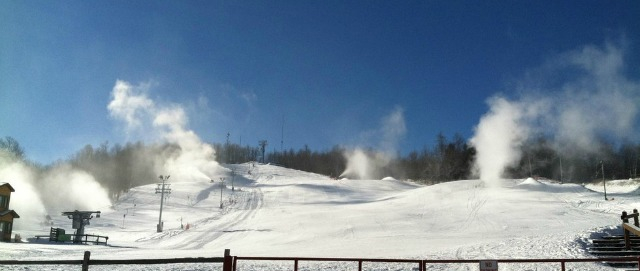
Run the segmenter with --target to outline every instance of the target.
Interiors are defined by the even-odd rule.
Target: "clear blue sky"
[[[44,163],[66,158],[87,144],[120,143],[136,139],[127,137],[107,109],[116,80],[123,80],[132,84],[151,83],[148,97],[166,104],[178,104],[187,109],[190,127],[206,142],[224,142],[228,131],[232,142],[255,146],[261,138],[269,141],[269,149],[280,149],[282,121],[284,115],[284,149],[300,148],[307,144],[313,150],[323,150],[338,144],[364,144],[357,139],[379,128],[382,119],[398,108],[403,108],[407,131],[398,149],[403,152],[432,146],[439,131],[450,138],[457,132],[467,139],[487,108],[486,99],[496,94],[515,95],[509,84],[558,54],[590,44],[600,46],[606,42],[623,40],[629,47],[624,58],[629,76],[640,78],[640,1],[185,1],[32,1],[0,0],[0,137],[10,136],[21,142],[29,159]]]

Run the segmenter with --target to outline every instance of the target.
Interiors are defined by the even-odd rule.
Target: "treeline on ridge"
[[[147,144],[140,142],[121,145],[104,143],[96,147],[87,145],[65,160],[61,160],[46,166],[29,162],[24,150],[16,140],[10,137],[0,138],[0,164],[13,161],[21,161],[31,168],[38,179],[52,169],[62,165],[90,173],[100,184],[108,190],[112,198],[116,198],[133,187],[157,182],[162,162],[166,159],[180,154],[180,147],[172,144]],[[523,178],[535,176],[566,182],[582,183],[603,180],[636,178],[639,159],[640,144],[630,143],[615,145],[601,140],[591,152],[574,150],[570,153],[562,153],[556,150],[550,140],[544,137],[539,137],[525,143],[521,149],[522,153],[519,162],[505,170],[504,178]],[[473,167],[476,151],[461,136],[457,135],[450,139],[439,133],[432,147],[425,146],[421,151],[412,151],[405,155],[397,155],[378,168],[379,178],[389,176],[399,179],[406,179],[424,183],[436,183],[471,178],[475,178]],[[220,163],[241,163],[255,161],[275,164],[289,168],[321,174],[337,178],[344,172],[347,164],[346,154],[351,150],[340,145],[324,151],[317,151],[305,146],[298,150],[271,151],[263,153],[260,146],[240,146],[236,144],[213,143],[216,154],[215,159]],[[377,153],[374,149],[365,150],[372,158]]]
[[[115,199],[133,187],[157,182],[160,169],[164,160],[170,157],[179,155],[180,149],[177,145],[169,144],[154,144],[150,145],[139,142],[122,145],[116,144],[111,146],[105,142],[96,147],[87,145],[65,160],[59,160],[49,165],[42,165],[30,162],[24,154],[24,150],[15,139],[6,136],[4,139],[0,138],[0,167],[4,163],[10,163],[19,161],[29,168],[35,182],[44,182],[50,174],[61,170],[69,172],[77,169],[88,173],[107,190],[111,199]]]
[[[464,179],[471,175],[472,163],[475,156],[475,149],[469,146],[461,136],[455,135],[453,139],[449,141],[444,135],[438,134],[435,147],[430,148],[426,147],[420,152],[414,151],[403,157],[399,155],[390,158],[388,162],[383,165],[379,165],[377,179],[389,176],[399,179],[408,179],[416,181],[432,183]],[[293,169],[321,174],[335,178],[339,178],[346,168],[347,162],[346,154],[351,149],[341,146],[335,146],[325,151],[313,151],[306,145],[297,151],[293,149],[278,151],[274,150],[266,153],[263,160],[260,147],[241,146],[231,143],[227,144],[213,143],[216,151],[216,158],[219,163],[241,163],[255,161],[270,163]],[[376,157],[376,150],[366,148],[365,153],[372,157]]]
[[[550,139],[540,136],[525,142],[521,147],[521,156],[519,161],[505,170],[503,178],[514,178],[539,177],[565,182],[582,183],[602,180],[604,174],[606,180],[637,178],[637,170],[639,162],[640,144],[628,143],[616,145],[601,139],[594,146],[594,150],[573,150],[568,153],[564,153],[555,149]],[[422,150],[409,152],[405,155],[397,155],[378,170],[380,178],[390,176],[400,179],[406,179],[424,183],[435,183],[472,178],[477,178],[474,173],[474,161],[477,151],[457,133],[451,140],[440,133],[431,147],[425,145]],[[306,145],[297,151],[293,149],[281,151],[273,150],[265,154],[263,161],[260,147],[242,146],[235,144],[214,143],[217,161],[221,163],[238,163],[257,161],[275,164],[289,168],[322,174],[333,177],[338,177],[344,172],[347,162],[345,155],[350,149],[337,145],[326,151],[313,151]],[[371,156],[375,156],[375,150],[370,149],[365,151]]]

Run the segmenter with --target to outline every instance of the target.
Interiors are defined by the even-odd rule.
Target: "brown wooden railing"
[[[624,246],[627,250],[631,250],[631,233],[636,234],[634,235],[640,236],[640,224],[638,220],[638,209],[633,209],[633,214],[628,215],[626,211],[622,211],[622,215],[620,217],[622,220],[622,228],[624,231]],[[629,218],[633,218],[633,225],[629,223]]]
[[[49,242],[70,242],[88,244],[88,243],[97,244],[102,244],[107,245],[109,237],[107,236],[103,236],[91,234],[80,234],[82,235],[74,234],[66,234],[64,229],[60,228],[55,228],[51,227],[49,236],[41,235],[35,235],[36,239],[45,238],[49,238]]]
[[[90,251],[85,251],[83,260],[0,260],[0,267],[14,265],[81,265],[83,271],[88,271],[90,265],[141,265],[164,264],[187,263],[222,263],[222,271],[240,271],[236,264],[240,261],[286,261],[291,262],[294,271],[298,271],[299,262],[350,262],[358,264],[358,271],[363,271],[363,263],[384,263],[415,264],[418,271],[427,271],[427,264],[480,264],[480,262],[486,260],[432,260],[410,259],[391,259],[369,258],[323,258],[301,257],[256,257],[234,256],[230,256],[230,250],[226,249],[223,257],[204,258],[204,257],[192,258],[148,259],[97,260],[90,258]],[[554,263],[559,264],[560,270],[564,271],[567,263],[600,263],[604,262],[615,263],[631,263],[638,264],[638,270],[640,271],[640,257],[611,257],[606,258],[558,259],[491,259],[489,260],[505,264],[524,263]]]
[[[611,263],[635,263],[639,264],[639,271],[640,271],[640,257],[620,257],[600,258],[564,259],[501,259],[479,260],[421,260],[401,259],[347,258],[318,258],[296,257],[247,257],[233,256],[233,266],[232,271],[242,271],[237,266],[238,261],[287,261],[292,262],[293,271],[298,271],[299,262],[358,262],[358,271],[363,271],[363,263],[369,262],[372,263],[413,263],[417,266],[414,270],[427,271],[427,264],[479,264],[483,261],[494,261],[498,263],[506,263],[510,264],[517,263],[556,263],[560,265],[560,270],[565,271],[567,263],[600,263],[604,262]]]
[[[631,241],[630,234],[632,233],[638,236],[640,236],[640,229],[639,214],[637,209],[634,209],[632,214],[627,214],[626,210],[622,212],[621,218],[623,222],[622,225],[624,232],[625,248],[628,250],[632,249],[631,248]],[[631,224],[629,222],[629,218],[633,218],[635,223]]]
[[[127,259],[105,260],[95,260],[90,258],[90,251],[85,251],[83,260],[0,260],[0,271],[2,266],[19,265],[81,265],[83,271],[88,271],[90,265],[142,265],[163,264],[186,263],[223,263],[223,271],[231,271],[232,258],[229,254],[229,250],[227,249],[224,257],[215,257],[207,258],[203,257],[191,258],[179,258],[157,259]]]

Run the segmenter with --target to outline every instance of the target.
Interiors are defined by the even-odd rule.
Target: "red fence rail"
[[[593,263],[604,262],[619,263],[632,262],[638,264],[638,270],[640,271],[640,257],[615,257],[605,258],[559,259],[504,259],[470,260],[423,260],[401,259],[385,259],[363,258],[321,258],[299,257],[250,257],[232,256],[233,260],[232,271],[238,271],[237,265],[238,261],[286,261],[293,262],[293,270],[298,271],[299,262],[358,262],[358,271],[362,271],[363,263],[369,262],[386,263],[415,263],[418,271],[426,271],[427,264],[471,264],[489,260],[499,263],[555,263],[559,264],[562,271],[566,270],[566,263]]]

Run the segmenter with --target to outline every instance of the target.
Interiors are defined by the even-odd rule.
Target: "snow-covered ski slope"
[[[610,201],[605,201],[600,185],[587,186],[532,180],[503,180],[497,185],[489,185],[479,180],[465,180],[427,186],[386,178],[382,180],[334,180],[325,176],[268,165],[247,163],[238,165],[225,165],[229,170],[225,176],[211,176],[214,181],[184,182],[170,179],[171,193],[163,207],[164,232],[156,233],[161,195],[155,193],[156,185],[146,185],[132,189],[111,206],[104,206],[101,217],[92,219],[85,233],[109,236],[109,246],[55,244],[31,239],[36,235],[48,235],[49,226],[37,225],[30,229],[13,229],[30,243],[0,243],[0,259],[28,260],[51,259],[81,259],[83,251],[91,250],[93,259],[170,258],[177,257],[219,257],[225,248],[231,249],[232,255],[247,256],[361,257],[441,259],[540,258],[576,258],[593,257],[585,251],[591,233],[619,234],[620,213],[640,207],[636,182],[627,181],[606,182]],[[57,212],[51,214],[55,226],[71,231],[71,220]],[[226,179],[224,187],[219,184],[222,177]],[[596,266],[604,271],[608,267]]]

